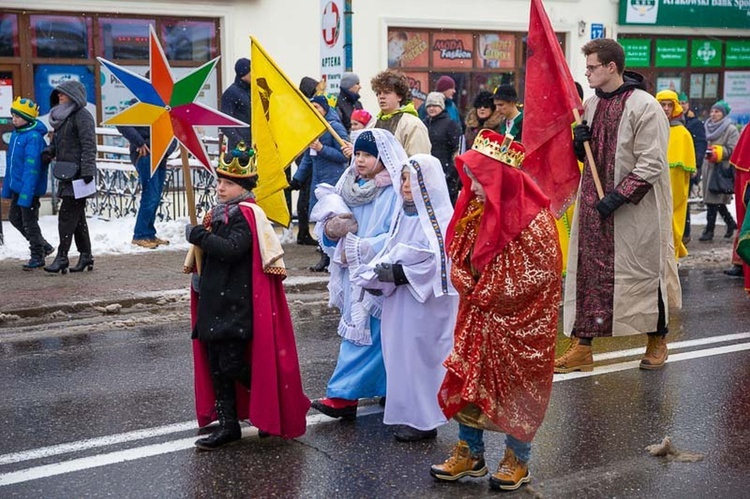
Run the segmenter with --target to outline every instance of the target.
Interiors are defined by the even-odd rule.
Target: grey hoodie
[[[70,80],[62,83],[53,90],[50,96],[50,107],[53,107],[59,104],[59,93],[64,93],[76,103],[78,109],[85,107],[87,102],[87,94],[84,85],[78,81],[74,80]]]

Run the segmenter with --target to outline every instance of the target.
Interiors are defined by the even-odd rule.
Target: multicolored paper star
[[[248,124],[195,101],[203,86],[218,62],[219,56],[196,69],[178,81],[174,81],[169,64],[152,25],[150,28],[150,80],[102,58],[97,58],[101,64],[108,68],[139,101],[101,124],[106,125],[145,126],[151,127],[151,170],[153,174],[164,156],[174,137],[207,168],[211,173],[215,174],[204,145],[198,136],[194,126],[249,127]]]

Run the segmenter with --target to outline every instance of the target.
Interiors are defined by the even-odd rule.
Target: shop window
[[[155,20],[141,19],[99,18],[99,26],[103,57],[110,60],[149,60],[149,25],[156,25]]]
[[[186,61],[203,62],[215,57],[216,48],[216,26],[214,22],[208,21],[171,21],[165,21],[162,30],[162,40],[167,59],[175,61]]]
[[[13,14],[0,14],[0,57],[19,57],[18,27],[18,22],[17,15]]]
[[[85,18],[62,16],[30,15],[31,27],[32,51],[34,57],[45,58],[58,58],[85,59],[90,57],[91,49],[91,18]]]

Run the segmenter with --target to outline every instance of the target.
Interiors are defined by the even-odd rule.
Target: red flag
[[[580,172],[573,147],[571,126],[574,121],[573,108],[582,112],[582,104],[577,92],[575,84],[559,43],[541,0],[532,0],[527,45],[527,61],[524,100],[523,141],[526,151],[523,168],[537,183],[542,190],[551,200],[551,210],[559,217],[574,200],[580,180]]]

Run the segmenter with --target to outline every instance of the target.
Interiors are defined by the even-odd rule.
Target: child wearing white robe
[[[447,422],[437,401],[437,394],[445,374],[443,362],[453,347],[453,333],[457,312],[458,296],[449,279],[450,271],[443,235],[454,212],[440,161],[430,155],[420,154],[411,157],[403,169],[401,180],[401,209],[394,219],[385,247],[374,259],[351,270],[353,283],[383,297],[381,320],[381,341],[387,376],[387,398],[383,423],[397,426],[394,435],[398,441],[415,441],[433,438],[438,434],[436,428]]]

